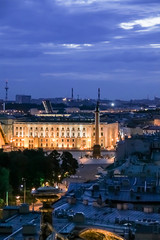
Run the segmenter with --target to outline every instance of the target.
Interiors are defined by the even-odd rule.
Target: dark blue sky
[[[8,79],[9,87],[9,99],[14,99],[16,94],[31,94],[33,98],[44,97],[70,97],[72,86],[74,89],[74,97],[78,95],[83,98],[96,98],[97,94],[97,88],[101,87],[101,97],[109,99],[130,99],[160,96],[160,0],[0,0],[0,98],[4,98],[5,94],[4,88],[6,79]]]

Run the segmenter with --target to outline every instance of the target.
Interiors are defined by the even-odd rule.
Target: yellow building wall
[[[13,125],[13,141],[14,147],[21,148],[28,148],[32,149],[36,148],[57,149],[90,149],[94,146],[95,140],[95,127],[94,123],[73,123],[51,122],[53,123],[47,122],[15,122]],[[115,146],[118,139],[118,131],[119,133],[118,123],[113,123],[109,124],[105,123],[101,123],[99,129],[99,143],[102,149],[112,148]]]

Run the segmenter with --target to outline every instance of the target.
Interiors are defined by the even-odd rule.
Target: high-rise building
[[[16,103],[22,104],[23,103],[30,103],[31,101],[31,96],[29,95],[16,95]]]

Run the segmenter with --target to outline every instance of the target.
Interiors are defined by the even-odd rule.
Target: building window
[[[64,144],[62,144],[62,147],[64,147]]]
[[[46,143],[46,147],[48,147],[48,143]]]
[[[74,139],[72,139],[72,142],[74,142]]]
[[[43,131],[43,127],[41,127],[41,131]]]
[[[16,136],[18,136],[18,132],[16,132]]]
[[[72,144],[72,147],[74,147],[74,144]]]
[[[64,139],[62,139],[62,142],[64,142]]]
[[[32,127],[30,127],[30,130],[32,130]]]
[[[69,142],[69,139],[67,139],[67,142]]]
[[[78,131],[80,131],[80,128],[78,128]]]
[[[85,133],[83,133],[83,137],[85,137]]]
[[[46,139],[46,142],[48,142],[48,139]]]
[[[46,127],[46,131],[48,131],[48,127]]]
[[[52,127],[51,130],[52,131],[55,129]]]
[[[85,131],[85,128],[83,128],[83,131]]]
[[[101,136],[103,136],[103,132],[101,132]]]
[[[41,142],[41,147],[43,147],[43,144]]]
[[[101,127],[101,131],[103,131],[103,127]]]
[[[76,129],[72,128],[72,132],[73,131]]]
[[[64,127],[63,126],[62,131],[64,131]]]
[[[64,136],[64,132],[62,132],[62,136]]]
[[[67,127],[67,131],[69,131],[69,127]]]
[[[18,130],[18,127],[16,127],[16,130]]]
[[[57,128],[57,131],[59,131],[59,128]]]
[[[57,136],[58,138],[59,134],[57,131]]]
[[[69,133],[67,133],[67,137],[69,137]]]
[[[73,132],[72,134],[73,138],[75,135]]]

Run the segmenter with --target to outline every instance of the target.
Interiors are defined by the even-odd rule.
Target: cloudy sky
[[[32,98],[47,97],[70,97],[72,86],[74,89],[74,97],[80,96],[80,98],[96,98],[97,94],[97,88],[101,87],[101,98],[110,99],[120,99],[151,98],[155,96],[160,96],[160,0],[0,0],[0,98],[4,98],[5,94],[5,81],[8,80],[9,88],[9,99],[15,99],[15,94],[31,94]]]

